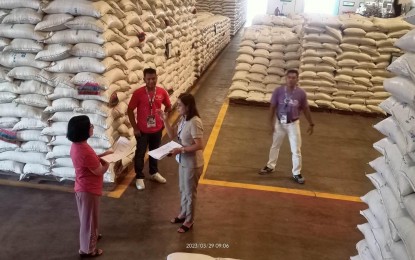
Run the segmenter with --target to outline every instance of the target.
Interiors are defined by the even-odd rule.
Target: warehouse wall
[[[347,0],[346,2],[354,2],[354,6],[348,7],[350,6],[343,6],[343,1],[344,3],[346,1],[343,0],[339,1],[339,15],[349,12],[353,12],[354,13],[359,7],[359,3],[364,1],[358,0]]]
[[[269,0],[268,3],[267,14],[274,14],[274,10],[275,10],[277,6],[284,14],[295,13],[302,13],[304,9],[304,1],[306,0],[293,0],[290,2],[286,2],[279,0]]]

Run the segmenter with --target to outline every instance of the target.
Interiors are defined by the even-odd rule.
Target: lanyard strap
[[[156,94],[156,90],[157,91],[155,88],[153,96],[151,99],[147,88],[146,86],[146,92],[147,94],[150,107],[150,114],[153,115],[153,106]]]
[[[186,123],[186,121],[184,117],[183,117],[181,122],[178,128],[178,140],[180,140],[180,135]]]

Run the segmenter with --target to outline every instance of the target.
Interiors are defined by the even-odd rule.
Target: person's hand
[[[109,163],[104,160],[101,158],[100,157],[100,162],[103,167],[108,167],[109,165]]]
[[[115,173],[120,173],[122,169],[123,165],[122,166],[122,161],[120,160],[118,161],[114,164],[113,169]]]
[[[310,124],[308,129],[307,132],[309,135],[312,135],[314,130],[314,124]]]
[[[98,157],[102,157],[107,155],[112,154],[115,152],[110,149],[108,150],[103,153],[99,155],[98,156]]]
[[[166,121],[167,119],[167,112],[166,114],[163,110],[159,109],[158,111],[157,109],[157,113],[163,121]]]
[[[176,148],[171,151],[170,150],[170,154],[173,156],[177,156],[176,155],[181,153],[181,148]]]
[[[134,135],[138,137],[141,137],[141,132],[137,129],[138,130],[134,130]]]

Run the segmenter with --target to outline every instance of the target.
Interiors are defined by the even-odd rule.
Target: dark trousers
[[[151,150],[158,149],[161,143],[162,133],[162,129],[158,132],[149,134],[145,133],[141,133],[141,136],[135,136],[137,141],[136,150],[134,161],[135,165],[134,164],[136,175],[136,179],[144,179],[143,169],[144,167],[144,159],[147,147]],[[158,161],[150,156],[149,159],[149,170],[150,176],[158,172]]]

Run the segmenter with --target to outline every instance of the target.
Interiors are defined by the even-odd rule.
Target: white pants
[[[301,138],[300,125],[299,120],[292,123],[286,124],[282,124],[277,120],[274,130],[273,135],[273,141],[272,145],[270,149],[269,158],[267,165],[268,168],[275,169],[277,162],[281,145],[282,145],[285,135],[288,134],[292,156],[292,162],[293,166],[292,171],[293,175],[299,175],[301,172],[302,163],[301,152]]]

